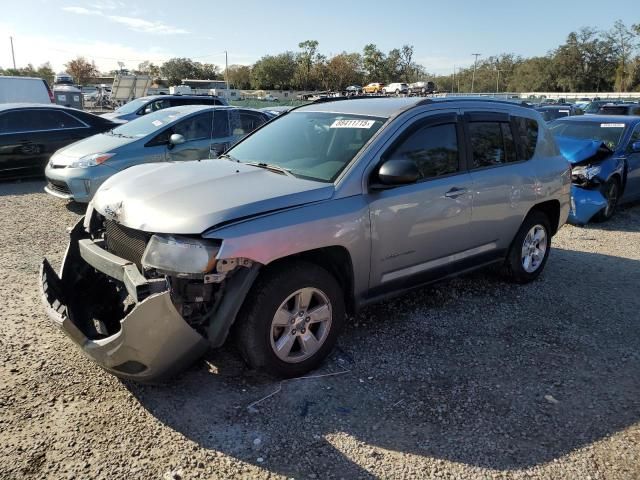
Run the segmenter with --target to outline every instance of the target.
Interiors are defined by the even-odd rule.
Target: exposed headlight
[[[103,163],[107,160],[115,155],[114,153],[98,153],[94,154],[88,155],[75,160],[70,164],[70,168],[83,168],[95,166],[99,165]]]
[[[220,246],[218,242],[179,236],[155,234],[151,237],[142,259],[142,265],[146,268],[153,268],[165,273],[188,274],[201,274],[211,271],[215,266],[217,254]]]
[[[582,178],[587,180],[591,180],[601,172],[601,165],[583,165],[581,166],[576,166],[572,168],[572,176]]]

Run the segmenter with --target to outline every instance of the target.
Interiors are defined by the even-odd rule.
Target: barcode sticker
[[[343,119],[344,120],[335,120],[329,128],[357,128],[368,129],[372,127],[375,122],[374,120],[352,119],[347,120]]]
[[[601,128],[624,128],[626,124],[622,123],[603,123],[599,126],[601,126]]]

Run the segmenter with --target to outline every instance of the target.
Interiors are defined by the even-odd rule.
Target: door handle
[[[462,195],[466,194],[468,190],[465,188],[460,188],[454,187],[447,191],[444,196],[447,198],[451,198],[454,199]]]

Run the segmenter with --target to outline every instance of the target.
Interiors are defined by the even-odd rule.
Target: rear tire
[[[513,282],[523,284],[531,282],[539,276],[545,267],[549,255],[551,244],[550,223],[548,218],[544,213],[534,210],[527,215],[513,241],[504,264],[504,272],[506,277]]]
[[[604,222],[609,220],[614,216],[620,196],[620,183],[617,178],[613,177],[608,180],[603,186],[602,193],[607,202],[606,207],[596,214],[594,218],[595,222]]]
[[[335,278],[324,269],[312,263],[301,261],[292,261],[267,269],[258,279],[247,297],[239,314],[236,326],[236,341],[243,356],[251,367],[261,369],[271,375],[288,378],[302,375],[318,367],[332,350],[345,320],[345,309],[343,292]]]

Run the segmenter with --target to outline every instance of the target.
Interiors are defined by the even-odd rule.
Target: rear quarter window
[[[534,156],[538,140],[539,132],[539,126],[536,120],[524,117],[511,116],[516,128],[515,134],[518,136],[516,143],[519,151],[519,156],[521,160],[529,160]]]

